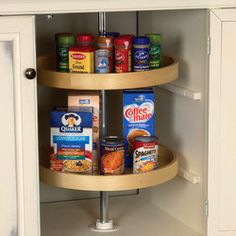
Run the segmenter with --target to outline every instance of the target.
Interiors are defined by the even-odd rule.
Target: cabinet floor
[[[120,236],[129,236],[133,235],[138,236],[185,236],[202,236],[190,228],[176,219],[167,214],[149,202],[142,201],[142,197],[138,196],[132,196],[109,198],[109,218],[113,219],[115,223],[121,227],[118,231],[110,233],[100,233],[91,231],[88,226],[95,223],[95,222],[99,217],[99,200],[96,199],[92,200],[83,200],[71,202],[41,204],[41,235],[44,236],[99,236],[103,235]]]

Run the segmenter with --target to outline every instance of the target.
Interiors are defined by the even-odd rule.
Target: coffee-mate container
[[[154,125],[154,94],[152,89],[139,89],[137,90],[125,90],[123,93],[123,136],[126,141],[126,148],[125,167],[131,168],[133,164],[133,152],[132,154],[133,146],[133,142],[135,137],[144,135],[145,136],[150,136],[155,134]]]

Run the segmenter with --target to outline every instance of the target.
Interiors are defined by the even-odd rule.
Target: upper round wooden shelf
[[[159,69],[151,70],[143,72],[116,73],[102,74],[73,73],[55,72],[55,56],[53,55],[38,57],[38,67],[37,71],[38,75],[38,83],[49,87],[58,88],[68,89],[87,90],[113,90],[122,89],[139,88],[156,86],[158,85],[167,83],[175,80],[178,78],[179,70],[179,65],[177,61],[169,57],[163,57],[163,66]]]
[[[170,180],[174,178],[177,174],[177,170],[178,162],[176,158],[170,150],[166,147],[160,146],[159,153],[159,157],[160,165],[158,169],[153,171],[143,173],[135,174],[113,175],[85,175],[69,173],[61,172],[56,172],[49,169],[49,167],[44,166],[40,165],[40,177],[41,181],[54,186],[63,188],[80,190],[93,191],[116,191],[137,189],[144,188],[161,184]]]

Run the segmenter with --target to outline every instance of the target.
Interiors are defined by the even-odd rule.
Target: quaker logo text
[[[80,126],[79,126],[81,123],[81,118],[78,114],[74,113],[67,113],[63,115],[61,121],[63,125],[60,128],[60,132],[82,132],[82,130]]]

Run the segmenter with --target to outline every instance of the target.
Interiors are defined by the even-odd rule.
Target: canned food
[[[133,151],[134,149],[133,156],[133,172],[136,173],[145,172],[153,170],[157,168],[158,166],[158,138],[155,136],[138,136],[134,138]]]
[[[124,172],[124,158],[125,154],[124,145],[124,140],[115,136],[110,136],[103,138],[101,141],[101,157],[100,170],[101,174],[108,175],[116,175],[123,174]]]
[[[98,73],[109,73],[109,51],[107,50],[99,49],[101,50],[96,50],[95,53],[95,72]]]

